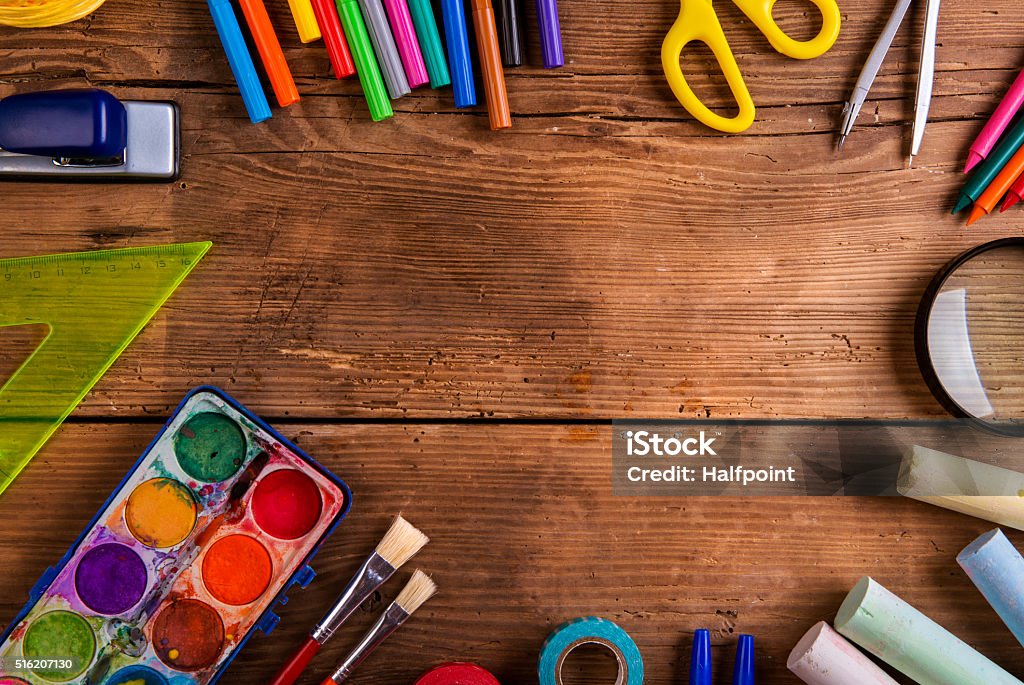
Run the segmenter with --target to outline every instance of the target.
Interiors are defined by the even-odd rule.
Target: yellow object
[[[288,0],[289,6],[301,40],[304,44],[317,40],[321,38],[321,33],[312,8],[311,0]]]
[[[755,107],[712,4],[712,0],[681,0],[681,9],[678,17],[666,36],[662,46],[662,64],[669,84],[680,103],[698,120],[710,127],[724,132],[739,133],[750,127],[754,121]],[[776,51],[787,56],[798,59],[809,59],[821,56],[830,49],[838,37],[841,19],[837,0],[810,0],[822,14],[822,27],[817,36],[807,41],[799,41],[789,37],[779,26],[771,14],[776,0],[732,0],[767,38]],[[680,65],[680,58],[686,45],[694,41],[705,43],[713,52],[739,108],[738,114],[732,118],[724,117],[712,111],[697,97],[683,75]]]
[[[68,23],[84,17],[93,12],[103,4],[104,0],[0,0],[0,25],[5,25],[22,28],[48,27]]]
[[[133,536],[145,545],[154,548],[169,548],[185,540],[192,532],[196,524],[199,507],[190,489],[178,481],[168,478],[155,478],[139,484],[132,492],[126,504],[124,515],[125,522]]]

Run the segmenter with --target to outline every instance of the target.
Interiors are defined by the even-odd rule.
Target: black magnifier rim
[[[1024,248],[1024,237],[1009,237],[995,240],[979,245],[964,252],[950,261],[935,275],[923,294],[915,319],[914,347],[919,369],[927,385],[938,402],[949,412],[956,417],[965,419],[988,431],[1002,435],[1016,437],[1024,437],[1024,422],[1016,425],[985,421],[966,412],[949,394],[943,386],[936,373],[929,353],[927,341],[928,322],[935,299],[948,278],[965,263],[985,252],[1008,247]]]

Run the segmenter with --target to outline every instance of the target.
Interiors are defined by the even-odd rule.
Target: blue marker
[[[271,118],[271,111],[251,57],[248,50],[238,21],[229,0],[208,0],[208,5],[231,69],[238,86],[250,119],[255,124]]]
[[[465,10],[462,0],[441,0],[441,9],[446,39],[454,98],[456,107],[461,108],[475,106],[477,102],[467,29]]]
[[[712,667],[709,630],[699,628],[694,634],[689,673],[689,685],[712,685]]]
[[[746,634],[744,634],[739,637],[733,676],[733,685],[755,685],[754,660],[754,636]]]

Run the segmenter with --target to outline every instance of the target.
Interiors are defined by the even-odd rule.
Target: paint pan
[[[184,685],[214,683],[255,631],[268,632],[280,621],[274,610],[293,584],[307,585],[315,575],[308,565],[316,551],[349,510],[351,494],[346,485],[218,389],[205,387],[190,392],[161,432],[64,557],[30,590],[30,601],[0,638],[0,685],[50,685],[54,683],[102,683],[106,685]],[[20,657],[45,660],[32,670],[11,670]]]

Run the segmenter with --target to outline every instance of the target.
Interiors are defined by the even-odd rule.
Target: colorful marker
[[[490,0],[472,0],[472,11],[478,51],[491,130],[499,130],[512,127],[512,123],[500,53],[494,11]]]
[[[429,82],[429,78],[417,38],[415,29],[410,12],[410,8],[406,0],[384,0],[384,4],[406,77],[410,88],[416,88]]]
[[[240,0],[241,7],[278,103],[282,107],[287,107],[299,100],[299,94],[264,4],[262,0]]]
[[[349,38],[357,74],[373,121],[380,121],[394,115],[383,79],[374,55],[372,45],[357,0],[337,0],[337,11],[346,34]]]
[[[705,629],[697,629],[694,634],[689,672],[689,685],[712,685],[712,666],[709,630]]]
[[[474,77],[468,38],[465,10],[462,0],[441,0],[441,8],[446,40],[455,105],[458,109],[477,105]]]
[[[270,107],[262,88],[254,64],[246,46],[241,29],[229,0],[208,0],[208,5],[220,39],[250,119],[254,123],[259,123],[271,117]]]
[[[1024,103],[1024,70],[1018,76],[977,138],[971,146],[964,173],[969,172],[978,164],[983,161],[995,146],[1001,136]]]
[[[989,156],[979,165],[968,179],[961,191],[953,213],[958,213],[971,205],[991,183],[1003,168],[1024,144],[1024,118],[1010,130]]]
[[[968,227],[977,221],[993,211],[996,206],[1007,193],[1015,182],[1019,180],[1024,172],[1024,147],[1022,147],[1000,171],[996,177],[976,200],[967,222]]]
[[[358,0],[363,16],[385,84],[391,98],[396,99],[403,97],[411,92],[404,70],[395,40],[390,28],[382,0]]]
[[[451,78],[436,20],[430,0],[409,0],[408,4],[410,13],[414,24],[419,45],[432,88],[438,88],[451,84]]]
[[[742,634],[739,638],[733,673],[733,685],[755,685],[754,655],[755,651],[754,635]]]
[[[559,14],[557,0],[536,0],[536,6],[543,63],[545,68],[555,68],[564,66],[564,58],[560,27]]]
[[[505,67],[518,67],[524,63],[524,39],[520,19],[522,11],[518,0],[498,0],[496,15],[500,40],[502,60]]]
[[[1010,189],[1008,193],[1001,209],[1001,212],[1005,212],[1023,199],[1024,199],[1024,176],[1022,176]]]
[[[323,38],[334,73],[338,80],[355,74],[355,65],[332,0],[312,0],[312,7]]]
[[[312,42],[321,38],[321,34],[310,0],[288,0],[290,10],[298,32],[301,42],[306,43]]]

